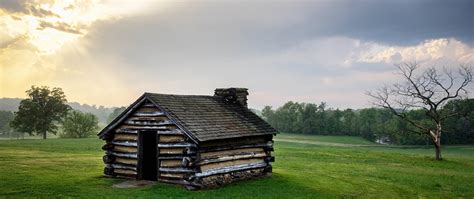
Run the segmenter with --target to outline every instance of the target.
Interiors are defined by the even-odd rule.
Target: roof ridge
[[[143,94],[148,95],[154,95],[169,96],[182,96],[197,97],[219,97],[221,96],[207,95],[197,95],[191,94],[193,95],[183,94],[170,94],[156,93],[146,92]]]

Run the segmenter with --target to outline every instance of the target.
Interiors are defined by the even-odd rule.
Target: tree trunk
[[[43,135],[43,139],[46,139],[47,137],[47,132],[44,132]]]
[[[436,157],[435,156],[436,160],[440,161],[438,160],[442,160],[441,151],[441,144],[438,140],[438,143],[435,143],[435,147]]]
[[[432,132],[433,143],[435,147],[435,159],[438,161],[442,160],[441,151],[441,124],[437,124],[437,128],[435,132],[433,134]]]

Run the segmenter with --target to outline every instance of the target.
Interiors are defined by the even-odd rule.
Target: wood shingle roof
[[[220,96],[190,95],[176,95],[149,93],[145,93],[134,103],[129,107],[98,134],[102,139],[107,134],[130,113],[141,103],[146,99],[157,106],[163,111],[195,141],[200,142],[223,139],[263,135],[274,134],[278,132],[266,122],[246,107],[238,103],[227,101],[224,97]]]
[[[198,140],[202,142],[211,140],[232,138],[271,134],[278,132],[266,122],[244,106],[237,103],[233,103],[226,101],[222,96],[183,95],[172,95],[147,93],[148,98],[165,111]]]

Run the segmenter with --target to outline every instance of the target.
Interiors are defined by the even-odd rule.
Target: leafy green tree
[[[343,111],[342,116],[343,114],[342,120],[343,126],[342,128],[345,135],[354,135],[357,131],[357,116],[355,112],[351,109],[347,109]]]
[[[306,104],[304,104],[304,106],[301,111],[300,115],[302,123],[301,124],[301,133],[306,134],[314,134],[317,126],[317,120],[316,116],[318,109],[317,105],[316,104],[308,103]]]
[[[453,100],[447,103],[443,110],[448,114],[456,114],[456,117],[452,117],[445,120],[443,124],[448,131],[446,131],[444,139],[444,143],[449,144],[467,144],[474,143],[474,99],[466,99],[462,100]]]
[[[67,104],[66,96],[65,95],[61,88],[54,88],[50,90],[49,87],[44,86],[40,87],[33,86],[28,90],[26,91],[28,98],[21,101],[17,112],[15,112],[15,117],[11,124],[12,127],[18,131],[27,133],[31,135],[35,134],[43,136],[43,140],[47,138],[47,133],[50,132],[56,134],[58,127],[57,125],[67,113],[70,108]]]
[[[61,134],[61,137],[78,138],[85,138],[91,135],[94,135],[99,128],[98,123],[98,119],[94,114],[88,113],[83,113],[79,111],[73,110],[68,113],[63,122],[63,134]]]
[[[375,134],[376,128],[375,124],[377,123],[377,109],[373,108],[369,108],[367,109],[362,109],[359,114],[359,121],[358,119],[359,126],[359,130],[360,136],[372,141],[374,141],[376,138]]]

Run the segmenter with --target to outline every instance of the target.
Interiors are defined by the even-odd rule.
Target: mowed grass
[[[178,186],[159,183],[151,187],[141,188],[119,189],[110,186],[123,180],[102,177],[103,165],[101,158],[103,154],[100,148],[103,142],[97,139],[65,139],[0,141],[0,197],[79,197],[90,198],[94,197],[117,198],[143,197],[176,198],[297,198],[342,197],[382,198],[413,197],[446,198],[463,197],[470,198],[474,197],[474,146],[448,146],[443,149],[445,160],[438,162],[433,160],[433,149],[429,147],[390,147],[377,145],[356,137],[296,136],[284,134],[276,136],[275,151],[276,160],[272,176],[250,181],[244,181],[216,189],[190,192]]]
[[[319,144],[324,145],[340,144],[355,145],[376,145],[378,144],[369,141],[361,137],[351,136],[316,136],[312,135],[294,134],[277,134],[279,135],[275,137],[278,140],[287,140],[285,139],[292,140],[305,141],[322,142]]]

